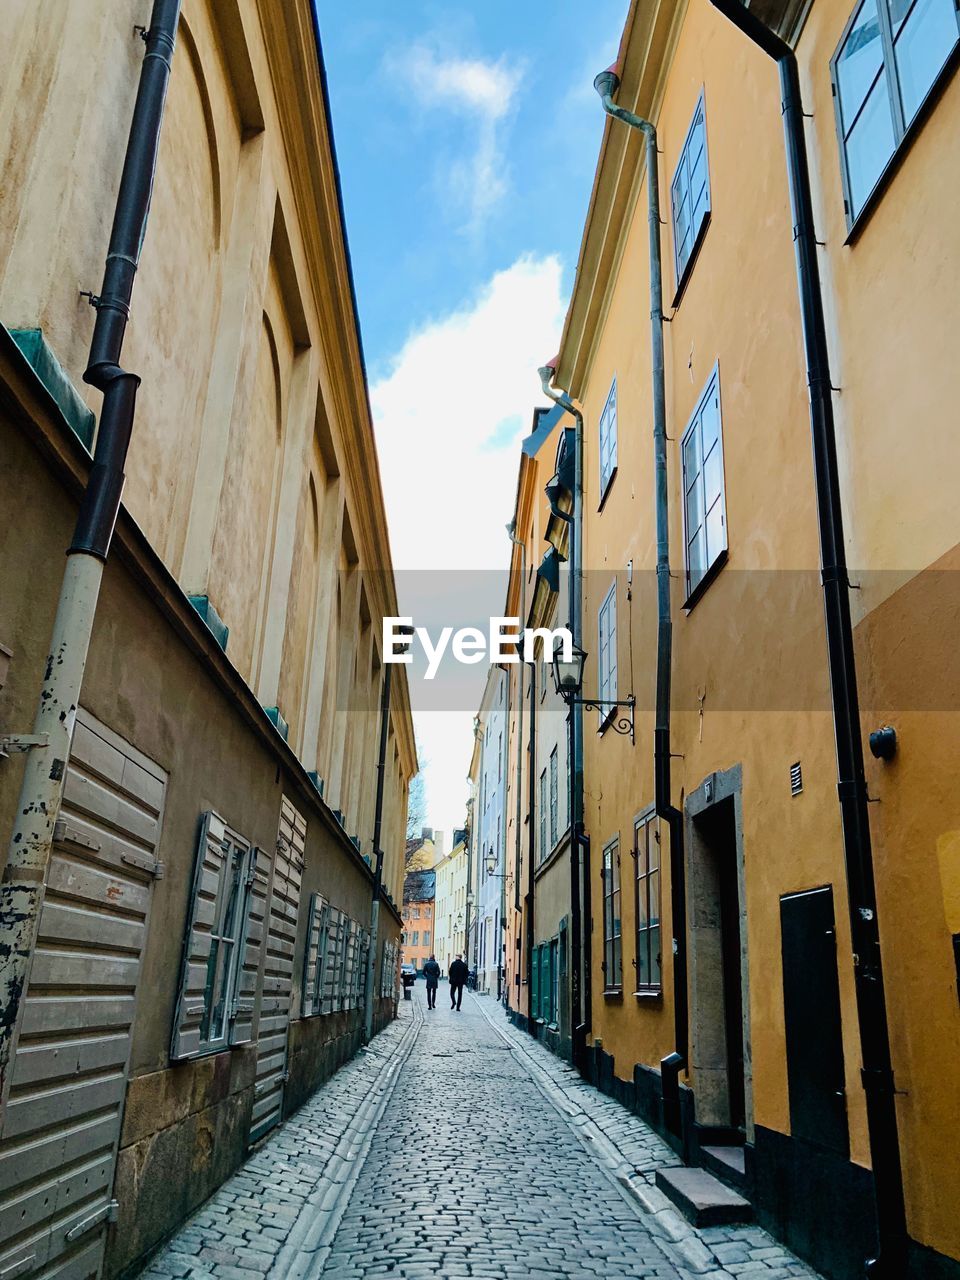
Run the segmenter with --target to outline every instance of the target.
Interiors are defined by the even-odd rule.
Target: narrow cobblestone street
[[[498,1006],[489,998],[466,996],[461,1013],[451,1012],[446,985],[440,987],[437,1011],[428,1013],[419,983],[412,1004],[401,1004],[400,1017],[262,1146],[152,1261],[144,1274],[150,1280],[197,1276],[247,1280],[260,1276],[330,1277],[346,1280],[378,1275],[511,1278],[582,1277],[753,1277],[763,1280],[815,1275],[757,1226],[693,1230],[653,1185],[657,1167],[677,1162],[672,1152],[646,1125],[581,1081],[568,1067],[506,1023]]]

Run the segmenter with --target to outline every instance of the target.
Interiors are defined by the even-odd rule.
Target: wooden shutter
[[[244,859],[244,889],[241,932],[238,942],[239,950],[229,1035],[229,1044],[236,1045],[251,1043],[255,1037],[254,1031],[259,973],[263,948],[267,877],[263,868],[269,865],[265,851],[255,847],[248,850]]]
[[[320,1012],[322,995],[321,980],[324,957],[324,926],[327,913],[327,905],[323,896],[315,893],[311,895],[309,906],[303,980],[302,1016],[308,1017]]]
[[[359,929],[359,937],[357,979],[357,1007],[364,1007],[367,982],[367,971],[370,943],[369,934],[365,929]]]
[[[531,998],[531,1017],[535,1019],[540,1017],[540,970],[539,947],[534,952],[531,968],[531,979],[532,983]]]
[[[214,811],[207,811],[202,817],[192,885],[188,907],[182,959],[180,985],[173,1027],[170,1056],[174,1061],[197,1057],[201,1048],[201,1027],[204,1019],[208,960],[211,946],[211,931],[215,920],[217,897],[224,859],[227,855],[225,841],[226,825]]]
[[[329,907],[328,920],[323,963],[320,1012],[327,1015],[339,1008],[339,990],[341,962],[341,940],[344,916],[337,908]]]
[[[356,992],[356,975],[358,940],[358,924],[350,918],[346,923],[344,950],[344,962],[342,992],[342,1008],[347,1011],[354,1007]]]

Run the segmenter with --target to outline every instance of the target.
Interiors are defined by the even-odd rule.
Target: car
[[[417,977],[417,973],[416,966],[411,963],[402,963],[400,972],[401,980],[404,987],[412,986],[415,982]]]

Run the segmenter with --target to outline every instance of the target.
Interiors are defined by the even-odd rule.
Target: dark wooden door
[[[781,897],[781,917],[784,1005],[791,1130],[793,1136],[846,1155],[849,1148],[846,1108],[841,1013],[837,968],[834,905],[831,886]]]

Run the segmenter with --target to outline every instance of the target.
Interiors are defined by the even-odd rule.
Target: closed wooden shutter
[[[282,797],[280,823],[269,896],[261,1003],[257,1042],[257,1063],[250,1135],[252,1143],[282,1119],[284,1085],[286,1080],[287,1036],[292,1007],[294,958],[306,837],[306,821],[288,799]]]
[[[263,952],[267,875],[263,868],[269,863],[264,849],[253,848],[247,851],[244,870],[245,892],[243,900],[243,932],[241,936],[241,947],[230,1026],[229,1041],[231,1045],[241,1045],[254,1041],[259,973]]]
[[[322,895],[315,893],[310,897],[304,964],[302,1007],[301,1016],[308,1017],[320,1012],[322,993],[321,989],[323,964],[325,957],[325,928],[327,913],[327,904]]]
[[[321,1006],[320,1013],[327,1014],[339,1009],[340,975],[342,964],[342,953],[341,946],[344,929],[344,915],[338,909],[330,907],[328,913],[327,930],[325,942],[325,951],[322,975]]]
[[[39,1280],[77,1280],[99,1274],[108,1222],[117,1211],[112,1195],[142,957],[146,945],[153,884],[163,869],[157,858],[167,777],[164,771],[84,711],[79,710],[46,881],[37,939],[23,1001],[19,1040],[11,1068],[11,1089],[0,1123],[0,1277]]]
[[[206,1008],[207,979],[213,927],[216,915],[217,895],[227,851],[225,822],[214,811],[208,811],[202,817],[187,916],[179,993],[174,1021],[170,1058],[176,1061],[195,1057],[200,1053],[202,1030]]]

